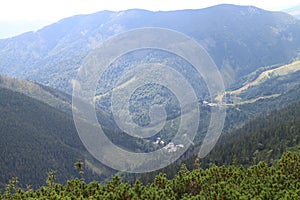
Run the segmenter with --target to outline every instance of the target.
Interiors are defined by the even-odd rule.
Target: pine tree
[[[81,159],[77,159],[77,161],[74,165],[75,169],[78,170],[81,178],[81,181],[84,181],[84,172],[83,167],[84,169],[84,163]]]

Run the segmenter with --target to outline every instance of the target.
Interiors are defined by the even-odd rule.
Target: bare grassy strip
[[[300,60],[299,60],[290,64],[284,65],[277,68],[268,70],[263,72],[253,81],[236,90],[227,92],[229,94],[233,95],[237,95],[246,90],[250,87],[255,86],[271,78],[277,77],[278,76],[282,76],[299,71],[300,69]]]

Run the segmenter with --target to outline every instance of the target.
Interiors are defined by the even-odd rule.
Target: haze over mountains
[[[10,38],[19,35],[23,33],[40,29],[46,25],[47,24],[51,24],[44,21],[28,21],[24,20],[6,21],[1,21],[0,19],[0,25],[1,29],[0,38],[3,39]]]
[[[292,15],[297,18],[300,19],[300,5],[293,7],[285,10],[285,12],[286,12],[291,15]]]
[[[135,9],[118,12],[104,11],[88,15],[80,15],[64,19],[35,32],[29,32],[12,38],[0,40],[0,74],[6,75],[0,77],[1,143],[0,149],[2,153],[0,157],[1,169],[4,174],[0,177],[0,182],[5,183],[10,176],[17,175],[25,182],[36,185],[41,185],[48,169],[60,169],[59,182],[77,175],[72,166],[78,157],[85,159],[89,164],[89,169],[99,167],[97,174],[88,169],[86,176],[91,179],[95,177],[103,180],[114,172],[94,162],[83,146],[76,133],[71,114],[71,107],[72,79],[76,78],[77,72],[88,53],[95,49],[99,43],[114,35],[136,28],[151,27],[157,27],[166,28],[181,32],[195,39],[207,50],[221,72],[226,84],[226,92],[220,95],[228,107],[225,128],[226,133],[242,127],[247,121],[273,109],[281,109],[290,104],[295,106],[299,114],[300,79],[300,21],[288,14],[281,12],[271,12],[250,6],[220,5],[204,9],[161,12],[153,12]],[[132,140],[116,128],[109,112],[105,110],[99,110],[98,116],[116,144],[125,148],[134,147],[136,151],[150,151],[155,149],[151,140]],[[181,64],[182,70],[192,83],[199,86],[199,102],[204,110],[200,123],[202,126],[195,143],[195,148],[201,143],[202,133],[206,128],[206,121],[209,117],[210,109],[201,103],[207,96],[201,94],[203,88],[200,82],[196,81],[192,70],[185,69],[185,64]],[[143,103],[133,102],[137,105],[143,104],[148,97],[143,90],[137,92],[136,97]],[[293,108],[292,106],[281,111],[283,116],[295,125],[295,121],[288,116],[287,112]],[[300,137],[292,137],[295,141],[290,142],[291,146],[285,145],[282,149],[296,147]],[[109,83],[109,78],[117,79],[120,71],[110,74],[102,83]],[[176,101],[169,101],[169,111],[177,111]],[[241,155],[251,154],[259,148],[254,145]],[[166,128],[166,133],[162,133],[166,141],[170,140],[171,135]],[[219,152],[213,152],[217,155],[228,146],[222,143]],[[154,91],[166,94],[164,90],[156,87]],[[271,150],[267,143],[263,153]],[[239,145],[239,141],[230,140],[231,144]],[[176,119],[177,114],[171,114],[170,119]],[[122,67],[129,59],[120,61]],[[225,163],[229,160],[215,159],[222,164],[220,160]],[[143,58],[150,60],[152,53]],[[267,130],[273,130],[273,123]],[[249,134],[245,128],[240,130]],[[279,158],[277,152],[273,159]],[[254,133],[260,132],[255,127]],[[162,59],[166,56],[161,52]],[[295,130],[294,135],[300,133]],[[251,161],[252,157],[248,156]]]
[[[131,10],[120,12],[105,11],[89,15],[76,16],[59,21],[36,32],[29,32],[13,38],[0,41],[0,72],[6,75],[31,80],[71,93],[71,79],[76,78],[76,71],[86,55],[102,41],[114,35],[134,28],[149,27],[158,27],[167,28],[182,32],[195,39],[206,48],[219,68],[223,73],[228,84],[232,83],[242,76],[254,71],[260,67],[290,62],[298,55],[300,43],[299,37],[300,27],[300,22],[287,14],[279,12],[270,12],[253,7],[247,7],[228,5],[221,5],[205,9],[163,12],[153,12],[142,10]]]

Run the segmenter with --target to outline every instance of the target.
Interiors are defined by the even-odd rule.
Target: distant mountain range
[[[76,77],[76,73],[85,56],[101,42],[114,35],[131,29],[145,27],[160,27],[167,28],[182,32],[195,39],[208,51],[221,71],[228,86],[243,76],[254,71],[260,67],[288,63],[298,56],[300,49],[300,21],[283,12],[271,12],[250,6],[220,5],[204,9],[161,12],[152,12],[144,10],[130,10],[119,12],[104,11],[88,15],[80,15],[64,19],[54,24],[48,26],[36,32],[30,32],[8,39],[0,40],[0,73],[19,78],[32,80],[66,92],[71,93],[71,80]]]
[[[2,39],[6,38],[10,38],[21,34],[26,32],[33,31],[40,29],[46,25],[51,23],[44,21],[35,21],[17,20],[13,20],[11,21],[0,21],[0,25],[1,29],[0,38]]]
[[[284,10],[284,12],[290,13],[288,14],[292,15],[297,18],[300,19],[300,5],[294,7]]]

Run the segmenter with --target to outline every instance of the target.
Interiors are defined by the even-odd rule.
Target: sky
[[[35,30],[64,18],[79,14],[87,14],[105,10],[117,11],[135,8],[145,9],[155,11],[191,9],[198,9],[224,3],[242,5],[253,5],[267,10],[280,11],[300,4],[299,0],[275,0],[226,0],[228,1],[222,0],[1,0],[0,5],[0,38],[9,37],[30,30]]]

